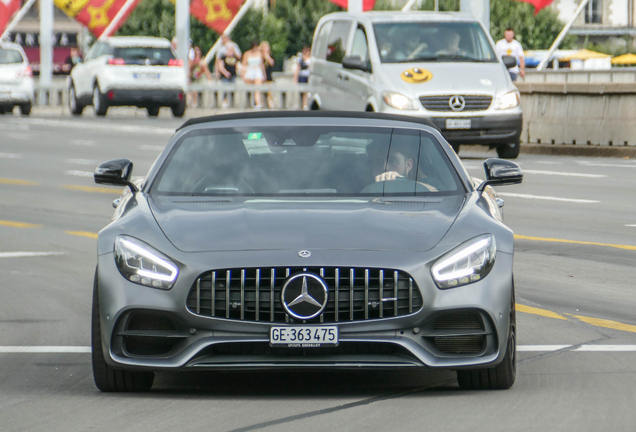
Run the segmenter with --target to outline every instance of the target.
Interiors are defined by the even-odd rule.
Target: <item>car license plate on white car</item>
[[[339,342],[339,334],[337,326],[274,326],[270,328],[270,346],[284,346],[292,348],[311,348],[325,346],[336,346]]]
[[[160,78],[160,74],[158,73],[134,73],[133,75],[135,79],[158,79]]]
[[[446,119],[446,129],[470,129],[471,127],[471,119]]]

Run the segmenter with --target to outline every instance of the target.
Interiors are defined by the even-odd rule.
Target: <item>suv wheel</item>
[[[99,297],[97,277],[97,272],[96,270],[93,293],[92,318],[92,324],[91,328],[92,332],[91,342],[92,348],[92,365],[94,380],[98,389],[104,392],[141,392],[148,391],[152,386],[154,379],[154,372],[135,372],[131,371],[114,369],[107,364],[105,360],[102,346],[101,333],[99,303]]]
[[[100,116],[105,116],[107,112],[108,108],[108,102],[105,95],[101,93],[99,86],[96,84],[93,90],[93,106],[95,113],[95,115]]]
[[[172,115],[175,117],[179,118],[184,116],[186,109],[186,105],[185,100],[184,100],[175,105],[171,106]]]
[[[509,144],[504,144],[497,147],[497,153],[500,158],[513,159],[517,158],[520,152],[520,142],[516,142]]]
[[[76,91],[75,90],[74,85],[71,85],[69,89],[69,107],[71,114],[76,115],[81,115],[83,111],[84,107],[84,105],[80,104],[77,99]]]
[[[159,115],[160,107],[158,106],[149,106],[145,109],[147,109],[147,115],[150,117],[156,117]]]
[[[21,114],[25,116],[26,116],[30,115],[32,108],[32,103],[30,102],[26,102],[28,103],[22,104],[19,106]]]

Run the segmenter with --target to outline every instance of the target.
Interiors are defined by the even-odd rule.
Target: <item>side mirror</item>
[[[138,190],[135,184],[131,180],[133,164],[129,159],[115,159],[103,163],[98,166],[94,173],[94,181],[98,184],[104,184],[118,186],[129,186],[132,192],[137,192]]]
[[[508,160],[500,159],[489,159],[484,162],[484,166],[486,175],[486,180],[480,184],[477,190],[481,192],[489,185],[501,185],[520,184],[523,179],[523,174],[519,165]]]
[[[501,57],[503,58],[502,59],[504,64],[508,69],[513,68],[517,66],[517,61],[515,57],[514,56],[510,56],[506,55]]]
[[[342,60],[342,64],[344,68],[349,69],[359,70],[367,72],[369,69],[367,63],[360,58],[362,57],[355,55],[357,56],[345,56]]]

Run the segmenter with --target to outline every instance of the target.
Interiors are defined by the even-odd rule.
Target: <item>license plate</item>
[[[160,78],[160,74],[158,73],[134,73],[133,75],[135,79],[158,79]]]
[[[446,129],[470,129],[471,127],[471,119],[447,119],[446,122]]]
[[[338,346],[339,338],[338,326],[274,326],[270,328],[270,346],[283,346],[291,348],[311,348],[325,346]]]

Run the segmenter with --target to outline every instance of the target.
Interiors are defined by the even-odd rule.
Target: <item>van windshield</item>
[[[374,24],[374,31],[381,62],[386,63],[431,62],[498,62],[489,41],[479,24],[475,22],[392,22]]]

